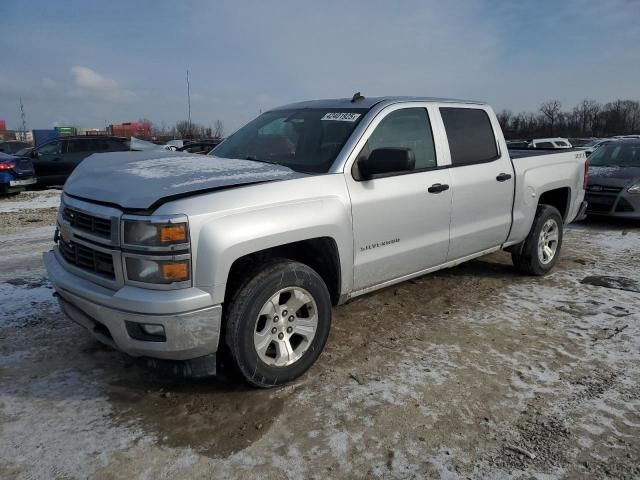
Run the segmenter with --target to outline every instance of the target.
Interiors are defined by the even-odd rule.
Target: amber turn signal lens
[[[180,262],[168,262],[160,264],[161,274],[162,278],[174,282],[181,281],[185,281],[189,279],[189,270],[188,261],[182,261]]]
[[[178,224],[176,225],[169,225],[163,226],[159,228],[159,239],[161,243],[187,243],[186,230],[186,226],[183,224]]]

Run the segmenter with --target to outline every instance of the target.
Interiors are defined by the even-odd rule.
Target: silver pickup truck
[[[584,211],[584,189],[588,169],[584,152],[529,150],[510,156],[494,112],[485,103],[429,98],[355,98],[295,103],[266,112],[237,131],[206,156],[167,152],[136,152],[97,154],[82,162],[66,183],[58,216],[54,248],[43,257],[63,311],[101,341],[133,356],[182,361],[194,375],[215,374],[216,357],[230,358],[250,385],[266,387],[287,383],[304,372],[317,360],[329,335],[332,307],[363,294],[502,249],[510,250],[515,267],[526,274],[543,275],[558,261],[564,226]]]

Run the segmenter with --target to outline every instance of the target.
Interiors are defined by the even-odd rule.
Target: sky
[[[28,129],[67,125],[101,129],[109,124],[148,118],[158,126],[186,119],[186,70],[190,70],[192,122],[210,125],[220,119],[229,133],[267,109],[290,102],[320,98],[349,97],[358,90],[365,96],[408,95],[461,98],[487,101],[497,110],[536,111],[544,100],[557,98],[569,109],[584,97],[604,102],[619,98],[640,99],[640,0],[616,0],[510,1],[486,0],[308,1],[118,0],[102,1],[0,0],[0,119],[6,119],[8,129],[21,126],[19,100],[23,101]]]

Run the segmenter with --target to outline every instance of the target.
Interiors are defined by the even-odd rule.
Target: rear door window
[[[72,141],[68,141],[68,153],[80,153],[88,151],[88,141],[86,140],[70,140]]]
[[[468,165],[493,161],[498,158],[498,152],[494,132],[487,113],[481,109],[448,107],[441,107],[440,111],[448,139],[452,164],[454,166]]]
[[[555,148],[552,142],[538,142],[535,144],[536,148]]]

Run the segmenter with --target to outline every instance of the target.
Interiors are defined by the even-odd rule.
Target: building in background
[[[33,134],[33,138],[35,146],[39,146],[48,141],[59,137],[59,132],[55,129],[32,129]]]
[[[32,131],[28,131],[24,132],[16,131],[14,134],[16,140],[22,142],[33,144],[33,133]]]
[[[109,133],[105,130],[94,128],[77,128],[77,135],[84,136],[84,135],[97,136],[104,135],[105,137]]]
[[[110,135],[122,137],[129,137],[134,136],[140,138],[150,137],[151,126],[149,123],[143,122],[127,122],[120,124],[113,124],[108,126],[107,130]]]
[[[6,129],[6,121],[4,120],[0,120],[0,139],[3,140],[5,139],[5,136],[7,132]]]
[[[75,136],[77,133],[77,128],[75,127],[67,127],[57,126],[53,128],[58,132],[58,136],[60,137],[65,136]]]

